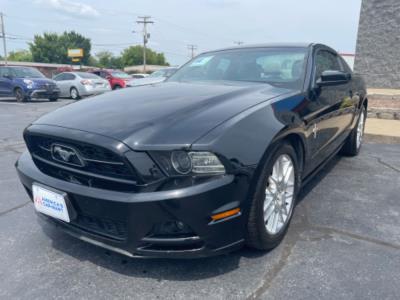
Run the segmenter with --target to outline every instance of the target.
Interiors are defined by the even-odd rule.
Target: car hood
[[[259,103],[291,91],[264,84],[195,84],[172,82],[156,84],[115,91],[63,107],[38,119],[34,124],[51,125],[75,129],[107,136],[123,142],[135,150],[163,149],[188,147],[196,140],[223,122],[243,111]]]
[[[138,86],[152,84],[163,82],[166,78],[167,77],[147,77],[149,78],[136,79],[132,80],[131,86]]]

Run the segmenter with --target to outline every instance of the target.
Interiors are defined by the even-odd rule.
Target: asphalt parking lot
[[[287,236],[279,247],[268,253],[257,252],[246,249],[225,256],[193,260],[129,259],[74,239],[45,225],[40,225],[28,197],[19,182],[14,167],[14,162],[25,148],[22,139],[22,129],[39,116],[71,102],[64,100],[54,103],[36,101],[32,103],[17,103],[11,100],[0,100],[0,299],[108,299],[123,298],[146,299],[288,299],[400,299],[400,145],[365,144],[359,156],[355,158],[335,157],[321,173],[304,188]]]

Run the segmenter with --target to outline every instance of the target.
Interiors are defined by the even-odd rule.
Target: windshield
[[[182,81],[186,82],[207,81],[230,81],[253,82],[266,83],[280,87],[291,88],[298,88],[302,85],[304,78],[305,61],[307,50],[306,48],[274,48],[259,48],[237,49],[214,52],[203,54],[195,58],[178,70],[175,74],[170,77],[169,81]]]
[[[45,76],[40,72],[37,69],[25,67],[21,67],[23,68],[10,68],[11,72],[11,73],[14,77],[21,78],[44,78]]]
[[[110,72],[113,77],[120,78],[125,79],[123,78],[131,79],[130,75],[129,75],[126,73],[119,71],[113,71],[111,72]]]
[[[102,78],[92,73],[76,72],[77,75],[82,78],[87,79],[100,79]]]

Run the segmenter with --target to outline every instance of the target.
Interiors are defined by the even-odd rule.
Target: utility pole
[[[4,17],[3,13],[0,12],[1,29],[1,32],[3,41],[4,57],[5,65],[7,65],[7,54],[6,41],[6,37],[4,25]]]
[[[242,41],[234,41],[233,43],[239,46],[245,43]]]
[[[138,19],[140,19],[136,22],[139,24],[143,24],[143,72],[146,73],[146,45],[150,36],[151,35],[147,33],[147,24],[153,24],[154,22],[148,20],[152,17],[148,16],[139,16]]]
[[[193,45],[191,44],[187,46],[189,47],[188,48],[191,52],[191,58],[194,58],[195,54],[194,51],[197,50],[197,45]]]

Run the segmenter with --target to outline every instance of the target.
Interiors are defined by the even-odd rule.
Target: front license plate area
[[[33,196],[35,209],[39,212],[58,219],[62,220],[66,222],[70,222],[70,219],[65,199],[66,199],[66,194],[62,192],[54,191],[53,189],[47,188],[41,185],[33,184],[32,187]]]

